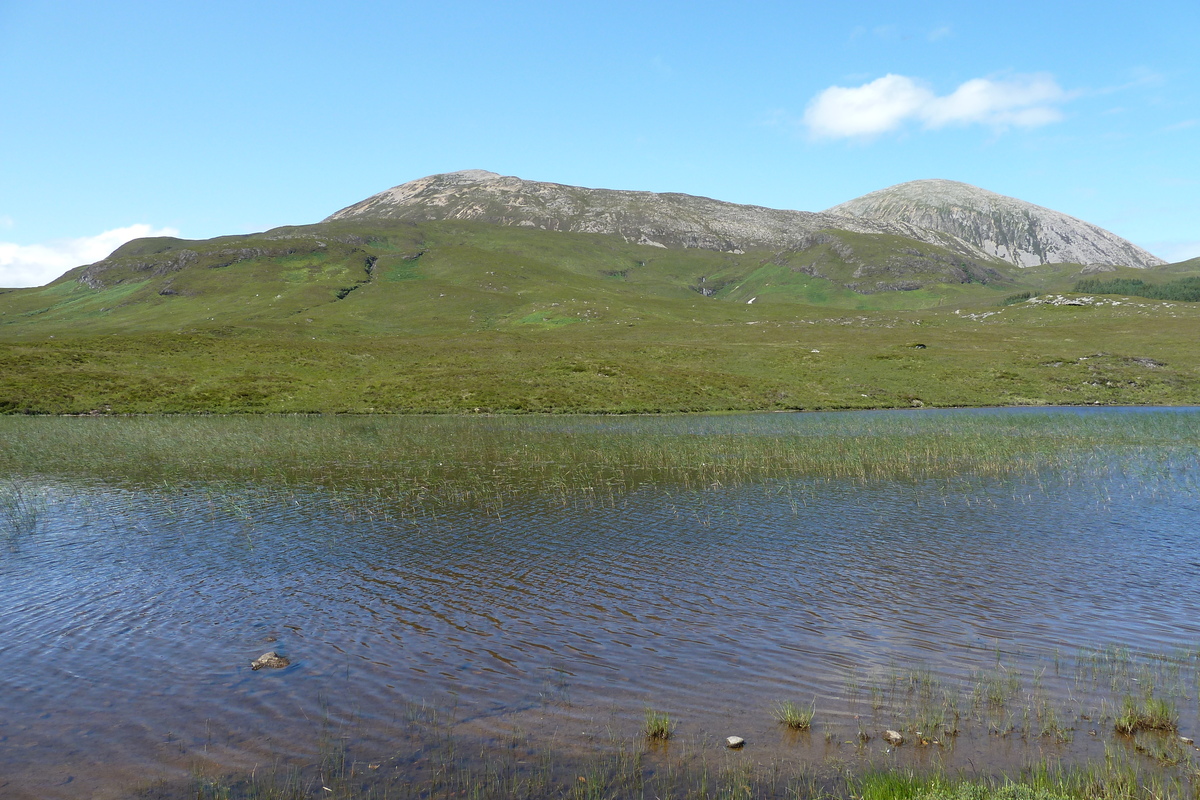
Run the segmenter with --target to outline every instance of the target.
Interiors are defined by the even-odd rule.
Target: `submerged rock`
[[[273,651],[269,651],[252,661],[252,670],[258,670],[264,668],[282,668],[287,666],[291,663],[289,659]]]
[[[904,739],[902,734],[894,730],[889,729],[884,732],[883,737],[886,741],[895,746],[903,745]]]
[[[745,741],[742,737],[734,736],[728,736],[726,739],[726,746],[731,749],[738,749],[744,746]]]

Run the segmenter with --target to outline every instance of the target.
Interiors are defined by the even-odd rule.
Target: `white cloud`
[[[953,36],[953,28],[948,25],[943,25],[927,33],[926,38],[929,42],[934,42]]]
[[[1057,106],[1070,98],[1049,75],[1016,76],[1005,79],[976,78],[963,83],[950,94],[939,97],[925,85],[907,76],[890,74],[856,88],[830,87],[819,94],[808,104],[803,121],[813,135],[822,138],[840,138],[872,136],[894,130],[911,121],[920,122],[927,130],[953,125],[983,125],[998,129],[1010,127],[1036,127],[1062,120],[1062,113]]]
[[[810,102],[804,116],[804,121],[814,135],[831,138],[875,135],[894,129],[935,98],[932,92],[905,76],[889,74],[857,88],[832,87],[825,90]]]
[[[54,241],[47,244],[21,245],[0,241],[0,287],[13,288],[45,285],[74,267],[99,261],[123,244],[134,239],[151,236],[177,236],[179,232],[172,228],[153,229],[149,224],[137,224],[104,232],[94,236]]]
[[[920,115],[928,127],[936,128],[952,124],[984,124],[999,127],[1014,125],[1029,127],[1046,124],[1061,119],[1061,113],[1053,105],[1066,99],[1066,93],[1047,75],[1021,77],[1000,81],[979,78],[965,82],[948,96],[936,98],[920,111]]]

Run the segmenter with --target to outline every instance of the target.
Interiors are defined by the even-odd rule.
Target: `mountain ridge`
[[[813,234],[830,228],[858,233],[887,233],[968,252],[955,238],[938,232],[925,231],[903,222],[879,221],[815,212],[774,209],[762,206],[737,204],[695,195],[628,190],[599,189],[528,180],[481,170],[464,170],[427,176],[391,188],[331,214],[323,222],[358,220],[426,221],[469,220],[546,230],[619,235],[628,243],[665,247],[696,248],[736,253],[755,248],[783,249],[796,247]]]
[[[687,194],[589,188],[521,179],[484,170],[470,169],[419,178],[381,192],[331,214],[324,222],[352,220],[474,220],[495,224],[550,230],[620,235],[626,242],[664,247],[692,247],[736,253],[757,247],[794,250],[821,230],[896,235],[955,251],[969,257],[1004,261],[1020,267],[1059,263],[1143,268],[1167,263],[1141,248],[1100,227],[1062,213],[964,183],[939,179],[911,181],[876,191],[816,213],[737,204]]]

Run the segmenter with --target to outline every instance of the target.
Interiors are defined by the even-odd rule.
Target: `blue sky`
[[[1200,4],[1193,0],[1132,5],[1103,2],[913,3],[440,2],[212,2],[208,3],[0,1],[0,286],[41,284],[75,265],[100,258],[126,238],[166,230],[194,239],[314,221],[385,188],[435,172],[480,168],[525,178],[596,187],[686,192],[736,202],[815,211],[897,182],[937,177],[963,181],[1092,221],[1172,261],[1200,255],[1200,50]]]

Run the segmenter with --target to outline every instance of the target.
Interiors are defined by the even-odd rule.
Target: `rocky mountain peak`
[[[1104,229],[1062,213],[964,183],[940,179],[907,182],[870,193],[828,209],[828,213],[882,222],[901,223],[952,235],[984,255],[1002,259],[1021,267],[1050,263],[1079,263],[1087,265],[1121,265],[1144,268],[1166,263],[1148,252]]]

